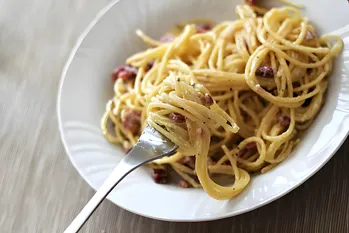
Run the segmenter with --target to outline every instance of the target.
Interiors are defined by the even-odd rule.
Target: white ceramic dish
[[[219,21],[235,18],[235,7],[241,0],[204,1],[200,0],[183,1],[163,0],[122,0],[113,2],[101,11],[80,38],[72,52],[63,72],[58,97],[58,112],[59,126],[65,148],[72,162],[81,175],[93,189],[98,189],[124,154],[122,149],[107,142],[100,131],[99,123],[107,101],[112,95],[112,83],[110,79],[110,72],[116,66],[123,63],[128,56],[144,48],[142,41],[137,38],[134,32],[138,27],[156,39],[177,22],[189,19],[206,17]],[[315,24],[320,33],[335,33],[343,38],[345,45],[342,55],[336,60],[333,74],[330,78],[330,84],[325,105],[320,114],[299,145],[288,159],[268,173],[254,177],[248,187],[237,198],[227,201],[218,201],[211,198],[201,189],[183,189],[175,186],[154,184],[149,171],[145,168],[139,169],[128,177],[109,195],[108,199],[123,208],[135,213],[152,218],[171,221],[203,221],[223,218],[243,213],[264,205],[286,194],[304,182],[321,168],[334,154],[346,138],[349,128],[349,78],[348,74],[349,64],[349,16],[347,12],[348,2],[344,0],[333,1],[323,0],[311,0],[305,1],[297,0],[306,6],[303,13]],[[272,1],[268,4],[277,4]]]

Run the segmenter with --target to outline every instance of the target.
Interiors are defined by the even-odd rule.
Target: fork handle
[[[92,214],[106,197],[120,181],[135,169],[142,164],[137,164],[132,166],[124,162],[125,158],[123,158],[114,169],[107,179],[97,191],[94,195],[81,211],[64,232],[65,233],[75,233],[79,231]]]
[[[121,180],[134,170],[142,165],[165,156],[169,156],[177,152],[178,146],[172,142],[154,128],[147,126],[142,133],[137,143],[132,149],[119,163],[114,169],[107,179],[97,191],[95,194],[69,226],[63,233],[77,233],[95,210],[106,197]]]

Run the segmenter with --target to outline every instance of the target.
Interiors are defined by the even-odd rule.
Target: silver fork
[[[79,231],[84,224],[101,203],[119,182],[134,170],[139,167],[145,164],[165,156],[173,155],[179,147],[152,127],[147,126],[142,133],[142,134],[138,141],[131,151],[124,157],[114,169],[107,179],[97,191],[95,194],[69,226],[63,233],[75,233]]]

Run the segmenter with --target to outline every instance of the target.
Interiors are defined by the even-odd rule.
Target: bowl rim
[[[112,200],[107,196],[108,200],[119,207],[132,213],[145,217],[157,220],[172,222],[195,222],[212,221],[231,217],[252,211],[268,204],[286,195],[298,187],[319,171],[336,153],[341,147],[346,140],[349,134],[349,127],[347,127],[345,135],[340,140],[340,142],[335,145],[327,157],[317,166],[313,168],[310,172],[297,182],[288,188],[286,188],[281,192],[253,206],[241,209],[233,212],[222,214],[218,214],[214,216],[200,217],[193,219],[180,218],[176,219],[171,219],[164,217],[156,217],[131,209]],[[80,170],[72,157],[71,151],[69,150],[68,143],[64,135],[63,125],[61,113],[61,99],[64,82],[71,64],[76,54],[84,39],[104,15],[122,0],[113,0],[101,9],[78,37],[73,47],[70,52],[67,60],[63,68],[60,78],[58,90],[57,94],[56,111],[60,136],[62,143],[70,161],[83,179],[93,190],[97,190],[95,186]]]

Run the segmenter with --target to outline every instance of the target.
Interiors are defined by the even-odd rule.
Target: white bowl
[[[211,18],[218,22],[224,20],[235,18],[235,7],[241,0],[227,0],[211,1],[195,0],[187,1],[161,0],[124,0],[113,2],[101,11],[79,39],[69,58],[62,75],[58,98],[58,112],[59,126],[65,148],[74,166],[91,187],[98,189],[124,154],[122,149],[107,142],[100,131],[100,120],[105,108],[106,101],[113,96],[110,74],[114,67],[123,63],[128,56],[145,48],[141,40],[134,33],[138,27],[156,39],[177,22],[195,18]],[[175,186],[154,184],[148,169],[142,168],[135,171],[117,186],[107,198],[117,205],[134,213],[156,219],[172,221],[203,221],[223,218],[243,213],[264,205],[286,194],[304,182],[321,168],[334,154],[346,138],[349,128],[349,77],[347,76],[349,67],[349,24],[348,5],[347,1],[310,0],[306,1],[296,0],[306,6],[303,12],[317,28],[319,33],[333,33],[341,36],[345,44],[344,52],[336,59],[333,75],[329,78],[330,83],[325,104],[321,112],[300,143],[287,160],[265,174],[255,176],[246,189],[237,197],[228,201],[218,201],[211,198],[201,189],[183,189]]]

